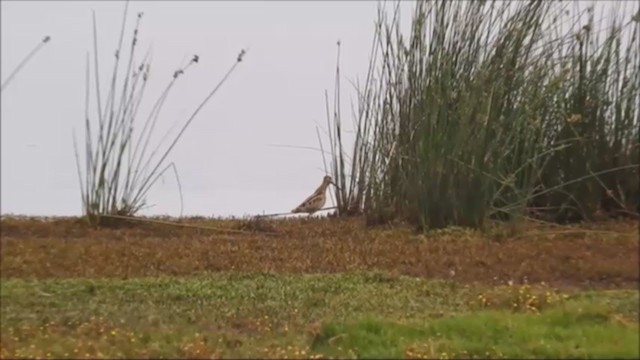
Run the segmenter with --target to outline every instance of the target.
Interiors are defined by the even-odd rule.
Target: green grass
[[[484,311],[476,313],[438,319],[425,323],[404,324],[371,318],[348,324],[332,323],[325,326],[314,345],[314,349],[330,355],[343,356],[351,354],[361,358],[400,358],[404,356],[417,357],[475,357],[538,358],[542,357],[603,358],[639,358],[638,327],[615,322],[607,308],[587,303],[574,303],[569,306],[548,310],[538,315],[521,313],[515,314],[504,311]]]
[[[452,353],[469,352],[481,356],[488,350],[497,355],[514,356],[637,356],[638,327],[630,325],[637,322],[638,291],[574,293],[566,300],[544,307],[540,314],[511,311],[507,306],[483,310],[476,304],[477,295],[488,290],[447,282],[370,273],[365,274],[307,275],[225,274],[178,278],[174,277],[123,279],[73,279],[36,281],[4,278],[0,286],[2,306],[2,337],[0,354],[4,357],[240,357],[307,357],[315,355],[403,356],[409,348],[431,347],[433,351]]]

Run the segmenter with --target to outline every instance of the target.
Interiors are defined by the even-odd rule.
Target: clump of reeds
[[[333,106],[331,110],[327,91],[325,97],[328,133],[329,151],[331,155],[329,171],[336,185],[335,190],[335,196],[336,210],[333,216],[349,216],[360,215],[363,211],[364,191],[366,187],[366,171],[368,150],[366,140],[369,136],[370,130],[369,126],[370,122],[362,121],[368,114],[368,102],[366,97],[372,94],[370,85],[365,87],[365,93],[361,92],[359,84],[353,84],[358,94],[358,102],[359,108],[356,114],[354,109],[353,131],[354,137],[350,157],[346,152],[348,148],[344,134],[341,116],[341,96],[340,91],[341,87],[340,76],[340,41],[338,41],[337,63],[336,68]],[[372,81],[372,69],[370,65],[366,78],[366,85]],[[320,148],[324,161],[324,149],[322,141],[318,132]],[[374,57],[375,52],[371,52]]]
[[[627,215],[633,212],[634,203],[640,202],[638,165],[640,161],[640,120],[639,116],[640,92],[640,56],[638,35],[640,30],[640,11],[633,20],[615,16],[607,28],[602,28],[594,19],[593,8],[588,8],[584,25],[572,30],[570,41],[564,44],[562,50],[564,76],[558,85],[552,105],[564,114],[546,134],[548,140],[557,142],[575,139],[569,146],[552,153],[538,181],[542,190],[532,202],[536,207],[545,209],[548,217],[558,221],[593,220],[599,215]]]
[[[180,185],[175,163],[167,163],[167,157],[185,131],[203,107],[213,96],[242,60],[245,53],[244,49],[221,81],[217,84],[182,125],[172,139],[168,131],[154,148],[150,141],[162,109],[175,83],[192,66],[200,62],[197,54],[188,63],[175,71],[146,118],[141,118],[139,111],[150,76],[150,62],[148,53],[141,60],[137,60],[138,34],[143,13],[138,13],[128,49],[124,48],[124,36],[128,6],[128,1],[125,8],[108,91],[104,98],[100,91],[96,16],[93,16],[95,105],[96,111],[94,115],[90,115],[90,67],[88,54],[86,76],[84,170],[83,174],[76,138],[74,132],[74,143],[84,214],[93,225],[103,223],[111,216],[133,216],[145,206],[148,192],[158,179],[172,169]]]
[[[480,227],[487,218],[517,219],[545,209],[552,219],[591,219],[598,212],[614,210],[629,211],[638,192],[638,114],[640,65],[638,51],[638,16],[623,24],[619,19],[603,32],[594,21],[592,10],[565,16],[572,6],[550,2],[472,2],[420,1],[416,4],[409,36],[401,35],[397,7],[390,20],[387,12],[380,12],[367,82],[359,94],[356,140],[352,148],[350,175],[345,169],[339,114],[333,124],[333,175],[346,190],[338,194],[338,203],[346,204],[357,198],[371,223],[400,218],[423,228],[437,228],[453,225]],[[583,15],[589,16],[580,30],[567,27],[568,21],[583,22]]]

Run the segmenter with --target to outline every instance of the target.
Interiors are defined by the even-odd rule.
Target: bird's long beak
[[[336,184],[334,184],[336,183],[332,181],[331,184],[339,190],[343,190]]]

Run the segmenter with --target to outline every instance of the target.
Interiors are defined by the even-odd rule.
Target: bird
[[[310,215],[321,209],[324,205],[326,201],[326,191],[327,187],[331,184],[336,186],[331,177],[332,176],[325,175],[320,186],[316,189],[314,193],[307,198],[297,207],[290,212],[293,213],[306,213]]]

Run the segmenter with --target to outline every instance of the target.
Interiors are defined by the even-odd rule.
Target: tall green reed
[[[558,141],[569,138],[578,138],[570,146],[552,154],[540,180],[541,188],[558,190],[544,193],[532,202],[551,211],[547,216],[557,221],[592,220],[601,214],[632,214],[634,202],[638,202],[639,189],[638,182],[639,144],[640,64],[638,37],[640,26],[638,19],[624,23],[621,16],[615,17],[609,28],[600,29],[595,22],[592,7],[585,14],[587,19],[585,24],[573,34],[572,42],[564,46],[566,75],[555,103],[565,115],[565,120],[556,125],[550,137]],[[623,47],[622,40],[626,36],[627,44]]]
[[[0,86],[0,91],[4,91],[12,81],[13,79],[26,64],[41,50],[41,48],[45,46],[51,40],[51,36],[45,36],[21,61],[5,80]]]
[[[637,154],[638,102],[638,54],[635,34],[623,52],[619,45],[622,32],[637,28],[637,21],[628,23],[626,29],[614,24],[602,44],[592,39],[592,52],[587,52],[581,44],[585,41],[566,28],[567,22],[562,15],[570,6],[548,2],[469,2],[419,1],[416,5],[408,37],[401,33],[397,6],[389,20],[387,11],[380,11],[375,34],[375,43],[368,74],[373,74],[359,95],[356,141],[352,148],[352,157],[360,159],[356,171],[351,169],[351,182],[360,186],[342,191],[345,198],[363,194],[362,206],[371,224],[396,218],[410,222],[420,228],[436,228],[451,225],[481,227],[487,218],[515,219],[532,215],[533,210],[551,210],[557,221],[570,201],[577,202],[582,209],[595,204],[579,214],[585,218],[599,209],[603,194],[623,199],[614,203],[621,206],[637,189],[628,175],[638,170]],[[343,148],[332,143],[333,172],[344,178],[350,177],[342,166]],[[581,120],[590,116],[592,124],[575,130],[577,115]],[[334,138],[338,143],[341,121],[333,121]],[[570,20],[580,20],[581,14],[575,14]],[[586,28],[596,26],[592,20]]]
[[[245,50],[241,51],[236,60],[224,76],[196,108],[188,119],[183,122],[177,135],[171,137],[168,131],[153,148],[150,141],[162,110],[176,82],[189,68],[200,61],[196,54],[188,63],[174,72],[169,82],[153,105],[146,119],[140,119],[139,111],[150,76],[150,65],[149,52],[141,61],[137,60],[138,35],[142,13],[137,13],[135,25],[126,57],[124,51],[124,34],[128,11],[128,1],[125,6],[109,89],[104,99],[101,94],[96,19],[93,15],[93,40],[95,99],[97,124],[90,113],[90,67],[88,54],[86,71],[84,175],[75,133],[74,146],[84,214],[91,224],[105,223],[112,215],[133,216],[145,206],[148,192],[167,171],[172,170],[181,188],[176,166],[173,162],[167,163],[167,157],[187,128],[235,69],[245,56]]]
[[[331,158],[329,171],[336,185],[335,196],[337,212],[338,216],[351,216],[363,214],[364,198],[367,181],[367,164],[369,153],[367,140],[370,136],[371,129],[370,122],[363,121],[373,111],[369,101],[373,95],[371,83],[373,79],[373,67],[370,66],[365,79],[364,90],[358,82],[353,84],[358,96],[358,110],[352,109],[353,121],[353,144],[347,143],[341,115],[341,104],[340,41],[337,45],[338,49],[335,79],[333,107],[329,104],[329,97],[326,91],[325,96],[329,149]],[[370,59],[371,64],[375,61],[377,43],[374,42]],[[325,149],[318,132],[320,148],[324,160]],[[347,154],[348,146],[351,146],[351,154]]]

